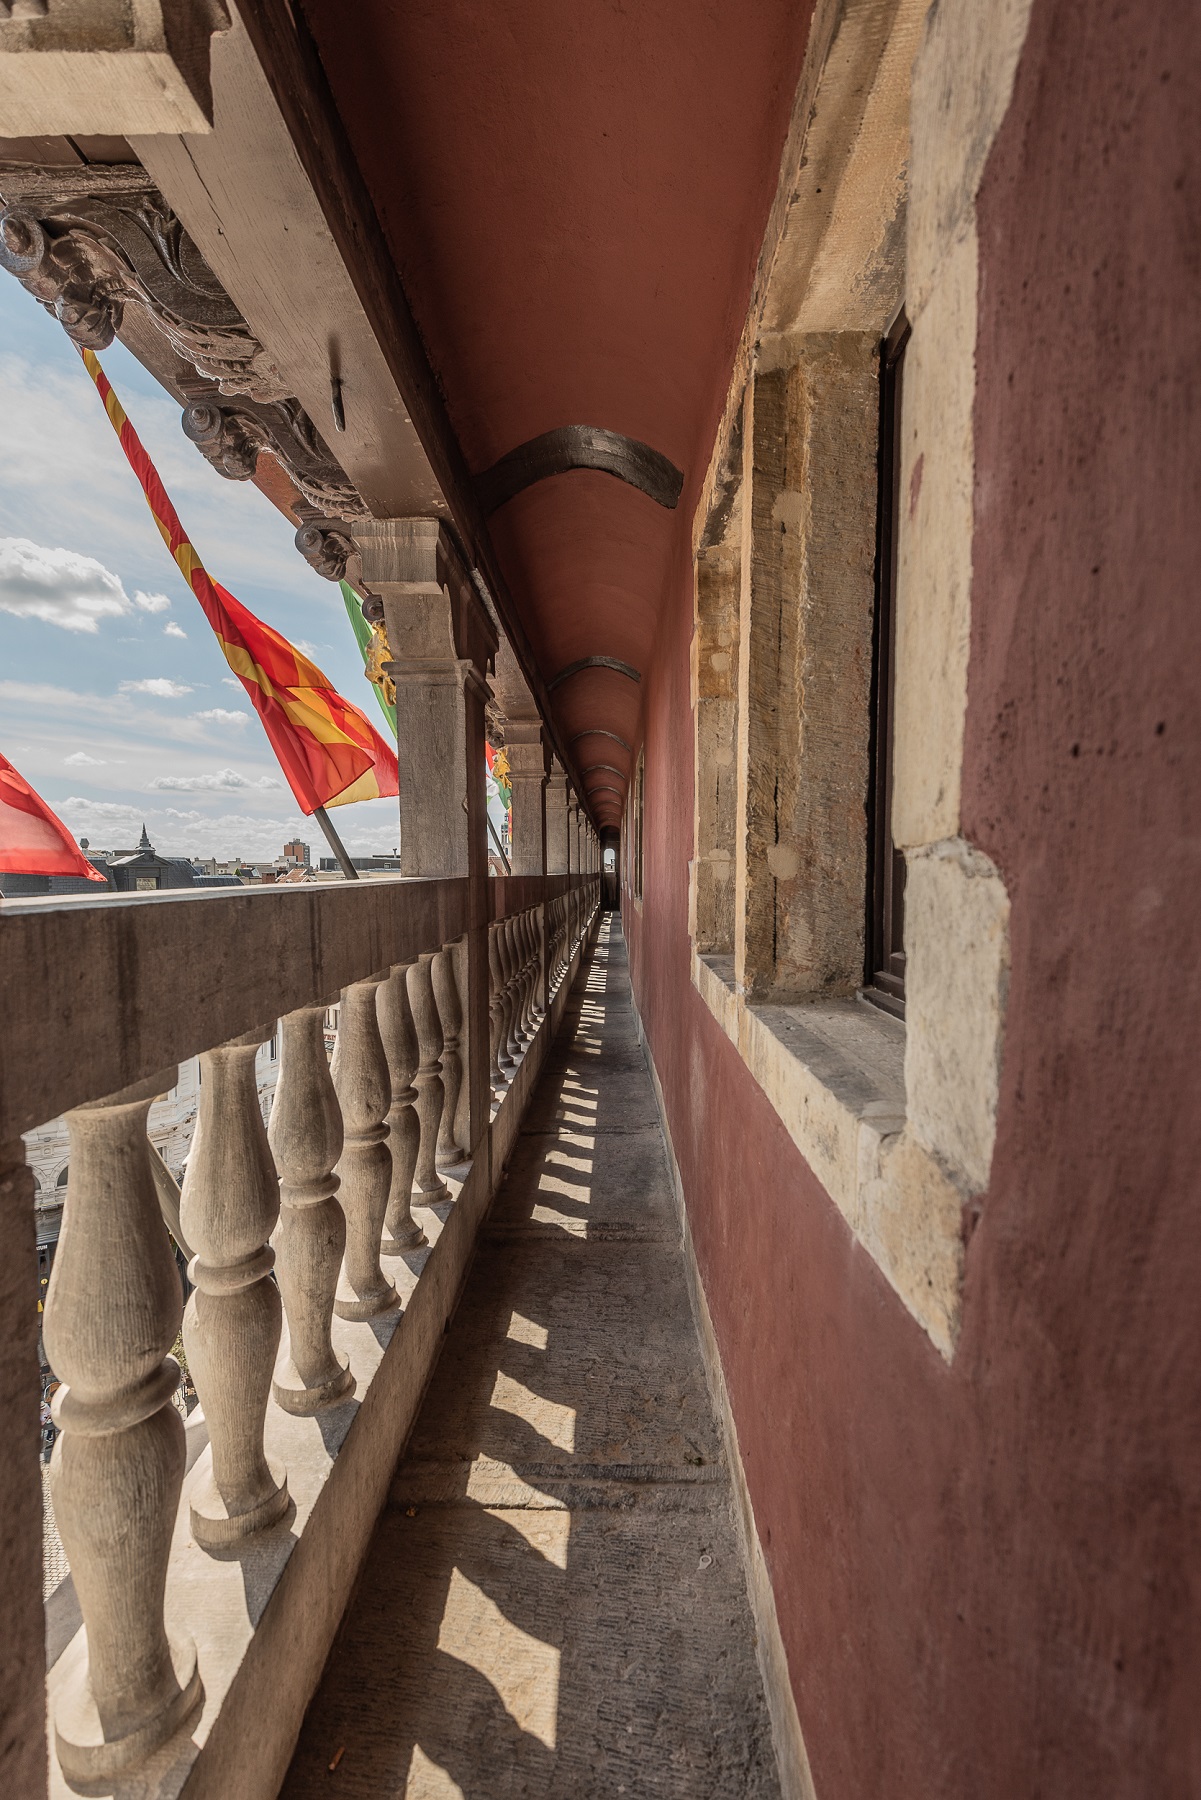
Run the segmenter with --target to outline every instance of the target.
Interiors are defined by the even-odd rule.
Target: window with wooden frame
[[[896,617],[901,445],[900,429],[903,362],[910,327],[902,310],[881,346],[876,574],[869,793],[868,797],[869,843],[864,997],[886,1010],[903,1018],[905,994],[904,910],[906,867],[904,855],[894,844],[892,830]]]

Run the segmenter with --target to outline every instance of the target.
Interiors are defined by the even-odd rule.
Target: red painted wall
[[[636,995],[661,1080],[820,1800],[1179,1800],[1201,1793],[1201,1100],[1197,1026],[1201,951],[1201,133],[1201,12],[1142,0],[1037,0],[1013,98],[981,187],[976,525],[963,830],[999,864],[1011,895],[1013,970],[997,1142],[990,1189],[969,1247],[963,1336],[953,1367],[942,1361],[850,1234],[691,987],[687,957],[690,571],[681,561],[646,685],[646,910],[625,906]]]

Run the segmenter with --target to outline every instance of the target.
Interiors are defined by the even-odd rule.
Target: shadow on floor
[[[336,1795],[361,1800],[608,1800],[619,1794],[687,1800],[774,1800],[779,1792],[724,1464],[691,1319],[665,1154],[648,1075],[635,1035],[620,920],[608,914],[590,967],[582,973],[484,1233],[476,1263],[280,1795],[289,1800]]]

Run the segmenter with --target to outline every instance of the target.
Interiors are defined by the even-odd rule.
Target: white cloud
[[[0,538],[0,609],[16,616],[37,618],[68,631],[95,634],[101,619],[126,615],[131,604],[119,578],[94,558],[61,548],[43,547],[26,538]]]
[[[171,600],[167,595],[160,593],[148,593],[140,590],[135,592],[134,603],[137,608],[148,613],[156,614],[169,609],[171,605]],[[166,629],[171,632],[170,624]]]
[[[192,685],[177,682],[167,678],[148,678],[144,679],[120,682],[120,691],[130,693],[144,693],[161,698],[178,698],[192,691]]]
[[[128,804],[111,802],[100,802],[81,796],[71,796],[57,804],[57,810],[63,811],[68,810],[90,814],[100,818],[121,821],[136,819],[140,816],[138,809]]]
[[[80,750],[64,758],[65,764],[69,766],[92,766],[96,767],[105,766],[105,760],[93,757],[84,751]]]
[[[183,628],[173,621],[169,621],[164,628],[164,635],[174,638],[181,639],[187,639],[187,634]]]
[[[262,790],[279,789],[282,785],[279,781],[269,776],[251,780],[230,767],[213,773],[179,777],[158,777],[149,784],[152,790],[178,792],[244,790],[257,789]]]
[[[227,686],[240,692],[244,691],[242,682],[238,679],[231,676],[222,677],[222,684]]]
[[[196,713],[194,717],[203,721],[225,725],[243,726],[248,720],[250,716],[247,712],[217,708],[213,708]]]

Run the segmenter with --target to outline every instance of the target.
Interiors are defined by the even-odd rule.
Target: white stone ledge
[[[905,1122],[904,1073],[905,1030],[900,1021],[855,999],[784,1006],[749,1005],[734,987],[733,958],[693,955],[693,981],[797,1146],[852,1228],[857,1228],[861,1129],[880,1139],[901,1130]]]
[[[949,1360],[958,1331],[962,1282],[962,1207],[966,1194],[943,1166],[907,1129],[904,1065],[907,1033],[901,1022],[858,999],[780,1006],[750,1005],[734,986],[732,957],[702,956],[692,953],[692,981],[780,1119],[793,1142],[860,1242],[941,1352]]]

